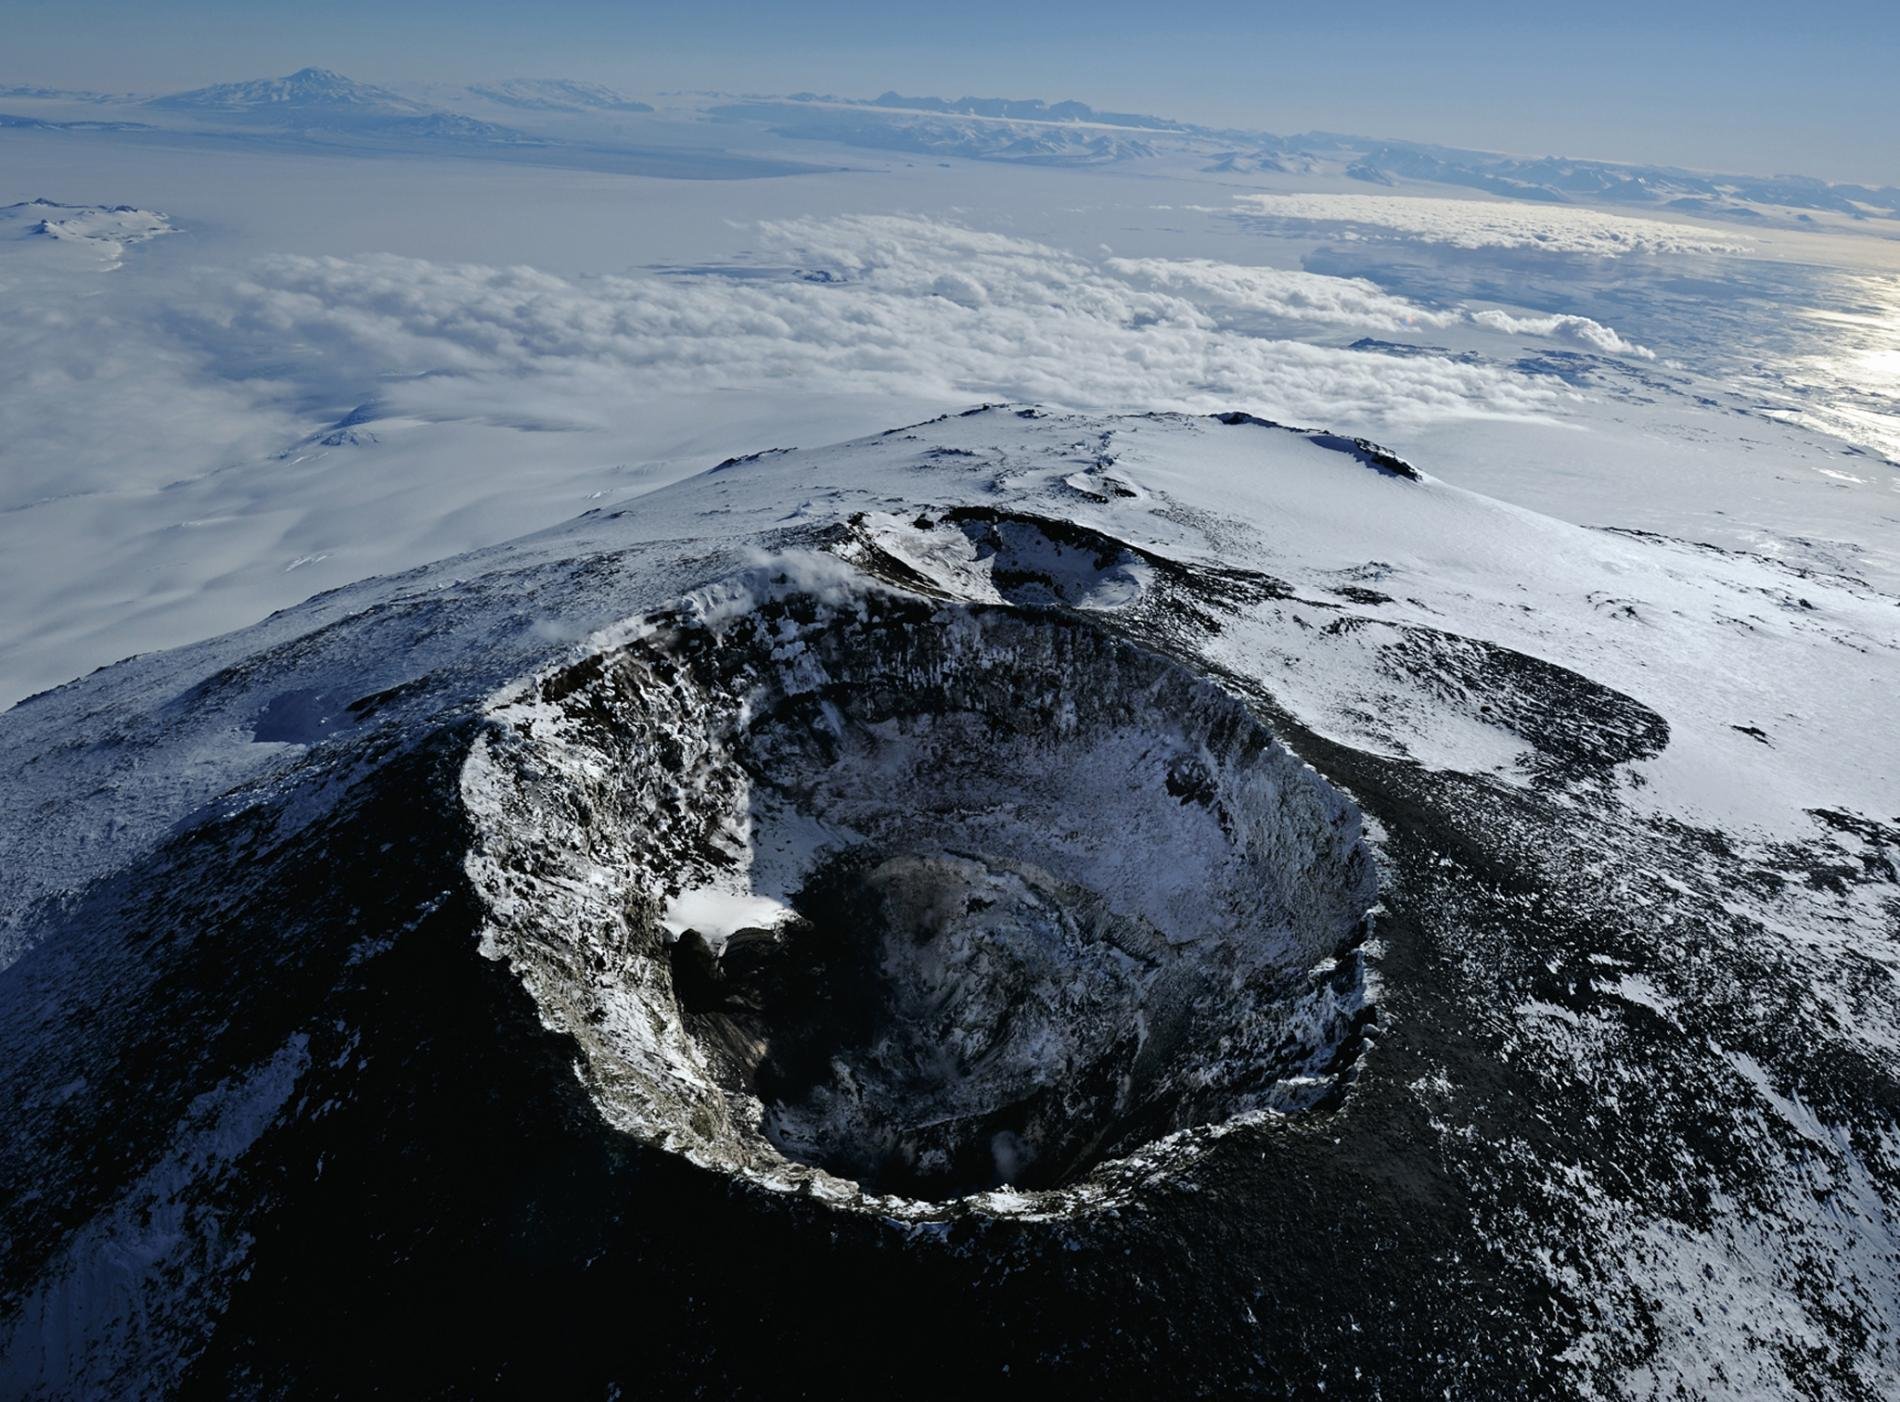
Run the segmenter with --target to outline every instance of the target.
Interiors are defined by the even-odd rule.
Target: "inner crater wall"
[[[936,1201],[996,1189],[1070,1193],[1099,1168],[1167,1136],[1253,1112],[1301,1113],[1340,1093],[1370,1017],[1360,945],[1378,884],[1355,807],[1212,683],[1064,610],[933,603],[878,591],[789,591],[722,599],[648,621],[637,635],[500,697],[463,778],[477,839],[467,865],[490,908],[486,947],[519,971],[550,1021],[575,1035],[595,1098],[618,1125],[709,1165],[781,1186],[815,1181],[840,1201]]]

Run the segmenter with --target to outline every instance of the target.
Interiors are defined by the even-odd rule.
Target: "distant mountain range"
[[[8,113],[0,113],[0,128],[15,130],[57,131],[64,132],[120,132],[150,130],[149,124],[127,121],[93,120],[59,121]]]
[[[1168,119],[1138,114],[1099,112],[1082,102],[1066,100],[1051,104],[1039,99],[1017,99],[962,97],[952,100],[934,97],[906,97],[893,91],[888,91],[878,97],[854,105],[1020,120],[1093,123],[1150,130],[1177,131],[1192,130],[1188,125]]]
[[[1211,127],[1153,116],[1101,111],[1077,101],[1046,102],[1038,99],[908,97],[892,91],[868,100],[801,92],[787,97],[749,98],[713,108],[720,118],[766,122],[778,135],[890,151],[1023,163],[1100,164],[1174,153],[1200,154],[1209,173],[1337,175],[1376,185],[1419,182],[1475,188],[1504,198],[1539,202],[1647,205],[1707,216],[1758,220],[1766,217],[1758,206],[1869,218],[1900,218],[1900,189],[1831,182],[1797,175],[1753,176],[1699,173],[1668,167],[1547,156],[1534,158],[1326,132],[1289,135]]]
[[[361,83],[324,68],[306,67],[286,76],[215,85],[152,99],[145,106],[209,121],[238,121],[246,124],[324,130],[381,139],[515,146],[544,144],[541,139],[515,129],[427,105],[385,88]]]
[[[1382,187],[1417,183],[1468,188],[1514,201],[1644,207],[1747,222],[1802,221],[1823,214],[1854,219],[1900,220],[1900,189],[1787,175],[1743,176],[1554,156],[1528,157],[1320,131],[1289,135],[1201,125],[1145,114],[1098,110],[1081,101],[1032,98],[911,96],[888,90],[869,100],[801,92],[788,97],[697,94],[685,98],[692,111],[729,123],[766,128],[776,136],[881,152],[1023,164],[1101,166],[1156,158],[1191,159],[1202,172],[1239,176],[1333,176]],[[282,76],[219,84],[149,99],[27,85],[0,86],[0,99],[119,106],[125,116],[118,121],[73,122],[67,114],[33,110],[0,116],[0,125],[16,129],[133,130],[132,114],[165,113],[202,125],[291,133],[330,142],[428,148],[560,149],[563,160],[633,159],[631,151],[555,123],[536,129],[536,120],[649,113],[654,107],[603,84],[565,78],[513,78],[462,85],[414,86],[408,95],[315,66]],[[531,131],[468,114],[470,110],[498,116],[506,108]],[[654,152],[633,153],[650,164]]]
[[[1085,123],[1078,119],[1000,118],[957,112],[885,111],[868,104],[839,103],[821,99],[768,100],[729,103],[712,108],[712,115],[725,120],[765,123],[776,135],[794,139],[826,141],[845,146],[929,156],[1001,161],[1022,164],[1101,165],[1159,154],[1144,129]]]
[[[1749,217],[1747,205],[1763,205],[1840,213],[1855,217],[1900,217],[1900,189],[1837,183],[1796,175],[1761,177],[1696,173],[1673,168],[1549,157],[1528,159],[1400,142],[1379,143],[1345,169],[1348,177],[1386,185],[1399,179],[1465,186],[1508,198],[1557,203],[1590,202],[1652,204],[1691,213]]]
[[[110,94],[96,91],[64,89],[34,84],[0,84],[0,99],[16,98],[101,104],[113,104],[139,101],[138,95],[124,94]]]
[[[215,85],[152,99],[146,105],[162,110],[228,118],[301,121],[317,115],[329,120],[387,120],[461,115],[391,90],[357,81],[330,70],[310,66],[285,76]],[[652,112],[652,107],[604,85],[565,79],[513,79],[435,90],[451,100],[472,98],[534,113],[620,112]]]
[[[466,92],[488,101],[530,112],[565,113],[592,112],[648,113],[655,108],[603,85],[567,79],[511,79],[490,83],[469,85]]]

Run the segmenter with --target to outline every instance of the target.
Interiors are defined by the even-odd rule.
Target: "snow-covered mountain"
[[[1232,415],[1095,417],[991,406],[828,448],[753,454],[547,533],[316,597],[230,637],[121,663],[0,715],[0,1181],[30,1186],[0,1197],[0,1390],[12,1395],[361,1391],[799,1389],[835,1378],[842,1336],[860,1378],[972,1390],[1001,1378],[1099,1392],[1185,1356],[1210,1394],[1890,1396],[1900,1384],[1900,1188],[1897,735],[1888,721],[1900,604],[1859,581],[1661,537],[1573,526],[1443,484],[1369,442]]]
[[[127,247],[175,232],[167,215],[127,205],[107,206],[81,206],[64,204],[41,198],[0,207],[0,237],[49,242],[78,254],[84,262],[110,269],[121,266]]]
[[[1218,152],[1204,170],[1210,173],[1269,174],[1312,174],[1322,168],[1321,160],[1309,153],[1284,149],[1275,143],[1252,150],[1231,150]]]
[[[1197,157],[1210,173],[1332,175],[1383,186],[1411,183],[1477,189],[1496,197],[1540,203],[1650,206],[1723,219],[1790,221],[1808,210],[1862,219],[1900,219],[1900,189],[1821,180],[1795,175],[1764,177],[1690,172],[1670,167],[1553,156],[1524,158],[1474,150],[1327,132],[1287,135],[1217,128],[1140,114],[1098,111],[1081,102],[1032,99],[908,97],[891,91],[869,100],[808,93],[725,102],[713,109],[725,119],[764,122],[782,136],[927,155],[1068,164],[1102,164],[1172,153]]]
[[[0,98],[18,98],[62,102],[78,102],[103,105],[110,105],[138,101],[140,97],[130,94],[115,94],[89,90],[75,90],[35,84],[0,84]]]
[[[289,116],[320,112],[343,112],[377,116],[419,116],[432,109],[388,89],[361,83],[324,68],[306,67],[286,76],[219,84],[151,99],[147,105],[164,110],[232,116]]]
[[[668,107],[709,112],[726,123],[762,126],[775,136],[914,155],[1037,164],[1095,166],[1167,156],[1191,159],[1203,171],[1216,174],[1332,176],[1383,186],[1412,185],[1478,190],[1495,197],[1542,204],[1599,204],[1666,210],[1728,220],[1796,226],[1822,215],[1855,221],[1900,219],[1900,189],[1792,176],[1757,177],[1559,156],[1528,157],[1330,132],[1287,135],[1209,126],[1141,113],[1099,110],[1075,100],[915,96],[889,91],[871,99],[804,92],[783,96],[674,96]],[[528,122],[636,115],[655,109],[608,86],[574,79],[544,78],[416,87],[426,101],[309,66],[289,75],[218,85],[146,100],[143,107],[201,122],[326,130],[521,147],[535,140],[507,125],[462,114],[464,108]],[[0,96],[106,104],[131,100],[24,86],[0,90]]]
[[[1628,205],[1651,205],[1721,217],[1761,218],[1761,207],[1835,212],[1857,218],[1900,218],[1900,189],[1867,186],[1792,175],[1765,177],[1697,173],[1666,167],[1547,157],[1529,159],[1401,142],[1378,143],[1359,156],[1346,173],[1353,178],[1385,185],[1400,179],[1474,188],[1511,199],[1561,203],[1590,201]]]
[[[68,133],[128,133],[150,130],[148,123],[103,119],[56,120],[12,113],[0,113],[0,129]]]
[[[388,141],[521,147],[545,144],[541,139],[512,128],[427,105],[384,88],[360,83],[328,70],[306,67],[284,77],[223,84],[153,99],[146,106],[211,124],[226,122],[307,132],[333,132]]]

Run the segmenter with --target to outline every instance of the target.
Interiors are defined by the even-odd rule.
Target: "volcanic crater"
[[[1086,1192],[1092,1174],[1173,1134],[1255,1113],[1310,1112],[1341,1095],[1374,1017],[1362,950],[1379,884],[1356,807],[1218,686],[1072,609],[932,601],[871,586],[838,567],[816,582],[770,571],[629,627],[593,653],[499,697],[463,778],[476,838],[468,867],[487,904],[486,949],[512,962],[551,1023],[575,1036],[583,1076],[611,1122],[702,1163],[774,1186],[814,1185],[832,1201],[930,1206],[987,1192],[1017,1202]]]

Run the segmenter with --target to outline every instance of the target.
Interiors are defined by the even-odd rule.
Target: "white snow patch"
[[[791,913],[790,908],[777,899],[749,892],[743,893],[703,886],[682,891],[668,903],[660,922],[677,935],[695,929],[718,949],[734,931],[749,928],[770,928]]]

